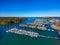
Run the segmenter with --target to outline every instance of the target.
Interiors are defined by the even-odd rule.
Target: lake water
[[[39,37],[36,38],[28,36],[15,34],[11,33],[6,33],[5,31],[15,27],[19,29],[24,29],[28,31],[38,32],[39,34],[47,36],[57,37],[58,35],[57,30],[54,31],[54,32],[46,30],[47,31],[35,30],[30,29],[26,28],[23,28],[19,27],[19,24],[12,24],[8,26],[0,26],[0,45],[60,45],[60,40],[47,38]],[[27,17],[29,18],[25,21],[21,23],[25,24],[30,23],[34,21],[34,20],[38,18]],[[44,18],[47,20],[49,18]],[[40,17],[40,19],[41,19],[41,18]],[[60,18],[59,17],[59,19],[60,19]]]

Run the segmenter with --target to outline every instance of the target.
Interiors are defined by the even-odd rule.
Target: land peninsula
[[[0,25],[5,25],[16,24],[21,22],[27,19],[28,18],[22,17],[24,18],[16,17],[0,17]]]

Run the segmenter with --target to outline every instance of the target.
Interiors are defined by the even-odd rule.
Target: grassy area
[[[24,18],[14,17],[0,17],[0,25],[4,25],[15,24],[23,21],[27,19],[28,18]]]

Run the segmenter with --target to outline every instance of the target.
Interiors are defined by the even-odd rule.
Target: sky
[[[0,17],[33,17],[46,16],[60,16],[60,0],[0,0]]]

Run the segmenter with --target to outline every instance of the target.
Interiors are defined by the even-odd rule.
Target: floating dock
[[[36,19],[34,22],[26,24],[21,24],[18,26],[23,27],[35,29],[43,30],[47,30],[47,27],[46,29],[45,24],[48,24],[48,22],[49,21],[45,20]]]
[[[8,32],[19,34],[27,35],[31,37],[39,37],[39,33],[28,31],[24,30],[20,30],[15,28],[5,31]]]
[[[55,39],[59,39],[59,37],[53,37],[49,36],[41,35],[39,33],[28,31],[24,30],[20,30],[16,28],[12,28],[12,29],[6,31],[8,34],[8,32],[18,34],[26,35],[32,37],[40,37],[49,38],[53,39],[51,38]]]

